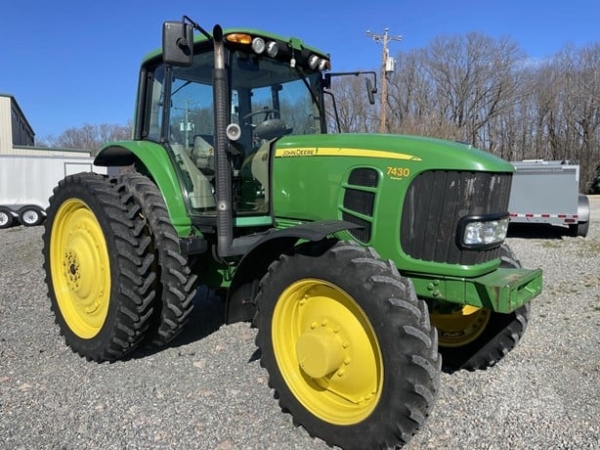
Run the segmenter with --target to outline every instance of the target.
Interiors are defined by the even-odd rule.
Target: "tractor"
[[[116,361],[144,346],[160,347],[169,344],[189,321],[197,287],[205,286],[223,297],[224,324],[247,321],[257,329],[256,344],[279,406],[311,435],[344,449],[386,448],[405,444],[422,427],[435,402],[441,371],[486,369],[501,360],[524,335],[532,301],[542,290],[542,270],[525,270],[504,242],[509,221],[508,206],[513,166],[495,156],[460,143],[414,136],[328,132],[337,114],[331,79],[348,73],[332,73],[329,55],[296,39],[252,29],[223,29],[217,24],[210,33],[185,15],[182,20],[163,23],[162,49],[149,53],[141,63],[132,140],[107,143],[95,157],[95,164],[115,169],[112,176],[82,173],[66,177],[53,190],[43,237],[44,266],[52,311],[67,345],[80,356],[95,362]],[[375,73],[353,73],[366,79],[368,97],[377,91]]]

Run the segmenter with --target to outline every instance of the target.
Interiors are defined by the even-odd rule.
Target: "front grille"
[[[505,173],[443,171],[427,171],[415,178],[408,189],[404,204],[400,232],[400,242],[405,253],[416,259],[444,263],[467,265],[483,263],[498,257],[499,248],[483,250],[461,249],[457,244],[456,238],[458,222],[463,216],[482,215],[497,213],[507,213],[511,184],[512,174]]]

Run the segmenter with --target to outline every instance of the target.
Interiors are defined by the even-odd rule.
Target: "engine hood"
[[[277,141],[275,158],[299,157],[340,156],[419,162],[423,170],[431,168],[472,171],[514,172],[513,166],[507,162],[489,153],[461,143],[438,139],[415,136],[387,134],[333,134],[325,135],[291,136],[285,137]]]

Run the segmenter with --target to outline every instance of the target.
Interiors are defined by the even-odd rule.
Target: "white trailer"
[[[93,166],[93,158],[89,157],[41,155],[32,156],[22,155],[0,155],[0,228],[6,228],[19,223],[26,226],[33,226],[41,224],[45,217],[45,210],[49,204],[49,198],[52,194],[53,189],[65,176],[81,172],[91,172],[106,173],[106,167]]]
[[[559,161],[527,160],[511,163],[515,169],[513,177],[509,206],[510,219],[511,223],[549,224],[568,227],[572,235],[585,237],[588,233],[590,217],[589,202],[587,196],[579,193],[579,165],[571,164]]]

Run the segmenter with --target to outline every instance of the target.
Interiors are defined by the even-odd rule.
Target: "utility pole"
[[[380,130],[381,134],[386,132],[386,120],[387,98],[387,73],[390,73],[394,71],[394,58],[389,56],[388,43],[390,41],[402,41],[402,35],[394,36],[389,36],[388,32],[389,28],[385,28],[384,34],[376,34],[369,31],[366,32],[367,36],[372,38],[377,43],[383,43],[381,81],[382,85],[381,92],[381,107]]]

